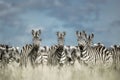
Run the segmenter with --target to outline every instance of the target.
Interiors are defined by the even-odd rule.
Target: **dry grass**
[[[6,69],[1,69],[0,72],[0,80],[119,80],[120,78],[119,73],[112,70],[104,70],[96,68],[94,69],[90,69],[84,66],[82,66],[77,63],[76,62],[75,66],[65,66],[62,68],[58,69],[58,67],[56,67],[40,66],[34,69],[30,67],[24,68],[22,69],[16,66],[12,67],[14,66],[10,66]]]

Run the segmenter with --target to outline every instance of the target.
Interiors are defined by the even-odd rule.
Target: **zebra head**
[[[64,41],[66,40],[64,40],[66,33],[67,32],[57,32],[58,41],[58,45],[64,46],[62,45],[64,45]]]
[[[84,47],[85,49],[88,42],[87,35],[85,31],[81,32],[77,31],[76,32],[77,37],[78,45],[82,51],[83,49],[84,51]]]
[[[33,43],[34,46],[39,47],[40,43],[42,40],[41,38],[40,40],[41,30],[40,29],[36,31],[34,30],[32,30]]]
[[[94,34],[93,33],[88,36],[87,35],[85,31],[81,32],[77,31],[76,32],[77,37],[78,45],[81,49],[81,50],[85,50],[84,49],[88,47],[86,46],[91,46],[93,43]]]

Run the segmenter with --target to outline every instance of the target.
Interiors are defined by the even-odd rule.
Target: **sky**
[[[88,34],[94,33],[94,43],[102,42],[105,46],[110,46],[116,44],[120,44],[120,34],[119,36],[120,28],[120,0],[0,0],[0,43],[3,44],[9,44],[9,45],[22,47],[26,44],[28,44],[32,43],[32,39],[31,30],[34,29],[36,30],[41,29],[42,31],[41,35],[42,41],[42,46],[46,45],[50,46],[56,44],[57,44],[57,39],[56,32],[58,31],[62,32],[64,31],[66,32],[65,41],[65,45],[77,45],[77,38],[75,32],[78,31],[76,30],[81,31],[85,30]]]

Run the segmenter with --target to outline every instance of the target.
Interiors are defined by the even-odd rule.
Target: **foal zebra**
[[[112,56],[112,55],[108,49],[104,46],[100,45],[95,46],[91,46],[93,38],[94,38],[94,34],[92,34],[87,37],[87,35],[84,30],[83,32],[76,31],[77,38],[78,42],[78,45],[80,49],[81,55],[81,60],[86,64],[89,66],[93,67],[95,65],[96,66],[100,66],[111,67],[113,61]]]
[[[35,61],[37,57],[40,45],[41,41],[40,37],[41,33],[41,30],[36,30],[38,31],[32,30],[32,35],[33,39],[31,40],[33,40],[33,44],[27,44],[24,46],[23,47],[21,51],[21,67],[23,64],[26,68],[27,66],[28,60],[33,68],[35,67]]]

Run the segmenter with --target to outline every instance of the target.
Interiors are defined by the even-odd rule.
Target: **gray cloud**
[[[115,19],[113,22],[107,22],[106,15],[104,16],[106,17],[101,19],[101,17],[105,17],[102,15],[105,13],[103,9],[106,7],[107,2],[110,2],[107,0],[1,0],[0,3],[0,42],[3,43],[7,43],[11,42],[11,44],[20,45],[22,45],[31,41],[30,30],[33,28],[43,28],[43,32],[42,37],[44,41],[43,40],[43,44],[47,45],[48,44],[50,45],[56,43],[56,39],[55,32],[58,31],[66,31],[67,33],[67,39],[65,40],[72,40],[70,41],[66,41],[66,44],[70,44],[71,43],[76,44],[75,40],[75,36],[74,32],[77,30],[85,30],[89,33],[93,32],[94,34],[95,32],[95,42],[99,41],[101,42],[105,42],[105,44],[107,44],[114,43],[114,42],[118,43],[119,37],[117,37],[120,30],[119,25],[120,25],[120,21]],[[25,24],[27,22],[21,18],[20,15],[31,11],[38,11],[47,13],[45,15],[60,21],[63,21],[64,23],[60,25],[54,25],[54,24],[46,26],[40,27],[31,27]],[[109,40],[105,41],[107,36]],[[107,17],[112,16],[108,14]],[[108,8],[104,9],[107,11]],[[111,36],[113,36],[112,40],[111,37]],[[106,19],[106,23],[105,20],[102,19]],[[112,6],[111,4],[108,5]],[[115,28],[112,27],[114,26]],[[101,27],[102,25],[102,29]]]

